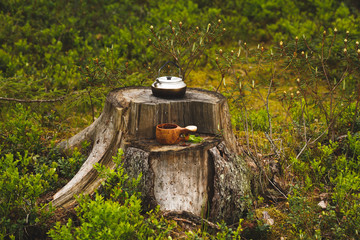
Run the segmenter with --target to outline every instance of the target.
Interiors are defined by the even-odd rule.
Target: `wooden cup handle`
[[[189,130],[185,128],[181,128],[180,130],[179,137],[180,141],[186,141],[187,135],[188,137]]]
[[[192,125],[190,126],[186,126],[188,127],[182,128],[180,129],[180,133],[179,137],[181,141],[185,141],[189,139],[190,132],[195,132],[197,131],[197,127]]]

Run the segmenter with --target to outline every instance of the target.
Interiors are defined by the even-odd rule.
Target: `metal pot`
[[[158,73],[158,77],[155,82],[151,85],[153,95],[157,97],[166,98],[179,98],[183,97],[186,91],[186,85],[182,79],[181,76],[181,70],[179,66],[175,63],[171,61],[167,61],[159,70]],[[179,70],[179,77],[171,76],[164,76],[160,77],[160,72],[168,63],[171,63],[176,66]]]

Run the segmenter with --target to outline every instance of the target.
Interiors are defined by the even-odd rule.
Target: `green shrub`
[[[348,147],[348,157],[342,155],[336,158],[334,170],[332,171],[336,173],[331,175],[330,180],[334,187],[332,197],[332,203],[333,209],[325,214],[328,216],[333,216],[333,234],[339,238],[348,237],[359,238],[360,234],[358,227],[360,224],[360,218],[358,212],[360,209],[360,176],[359,178],[360,170],[359,155],[360,139],[358,135],[354,135],[348,134],[348,139],[346,143]]]
[[[330,142],[329,146],[319,144],[318,147],[308,154],[309,162],[293,159],[293,165],[296,175],[303,177],[303,183],[293,189],[293,194],[288,197],[290,208],[290,212],[288,222],[292,228],[295,236],[312,237],[328,236],[330,238],[340,239],[351,238],[356,239],[360,236],[358,228],[360,224],[360,219],[358,215],[360,208],[360,180],[359,176],[360,172],[360,165],[358,161],[358,151],[360,144],[359,136],[348,134],[348,140],[342,143],[343,151],[348,153],[348,157],[344,154],[338,155],[335,153],[342,147],[337,143]],[[327,204],[326,209],[321,209],[317,204],[318,202],[311,201],[306,195],[310,190],[316,189],[328,196],[324,200]]]
[[[288,215],[287,222],[284,227],[290,228],[290,231],[293,235],[293,237],[297,237],[299,239],[321,239],[321,235],[320,226],[321,220],[319,217],[320,211],[320,207],[317,206],[315,202],[309,201],[303,194],[298,185],[293,188],[293,193],[289,196],[288,200],[289,204],[289,211]]]
[[[131,196],[122,204],[118,202],[110,200],[106,200],[101,196],[97,194],[94,201],[87,197],[80,198],[78,199],[79,205],[77,212],[80,223],[80,227],[73,226],[71,218],[65,226],[57,225],[54,230],[50,231],[50,236],[54,239],[136,239],[147,239],[148,234],[144,220],[144,217],[140,214],[141,208],[140,200],[134,195]]]
[[[26,234],[31,228],[38,227],[38,230],[44,228],[46,220],[52,212],[51,205],[45,204],[38,204],[38,200],[40,196],[50,189],[50,183],[57,181],[56,164],[54,163],[49,166],[44,164],[40,165],[36,164],[38,156],[30,155],[26,152],[22,155],[18,153],[16,158],[10,153],[0,157],[0,238],[13,235],[20,239],[25,238]],[[33,173],[32,170],[35,167],[43,173]]]
[[[60,174],[59,175],[67,179],[71,179],[78,171],[84,162],[85,162],[86,158],[76,147],[72,152],[71,156],[64,158],[66,157],[60,156],[58,154],[56,161],[58,165],[58,170]]]
[[[17,152],[23,155],[27,152],[36,154],[41,152],[44,148],[44,142],[41,138],[44,132],[40,122],[42,118],[41,116],[31,111],[30,108],[27,108],[20,104],[17,104],[14,109],[12,109],[11,113],[8,113],[4,119],[5,121],[0,121],[0,150],[2,154],[12,153],[12,155],[17,156]]]
[[[88,196],[81,195],[77,198],[79,205],[76,210],[79,221],[79,226],[73,224],[73,220],[69,219],[66,225],[62,225],[58,222],[55,227],[49,231],[49,235],[54,239],[148,239],[162,239],[169,235],[172,225],[158,215],[158,208],[154,211],[148,212],[146,217],[141,214],[141,201],[138,196],[139,194],[134,190],[141,176],[137,179],[130,179],[124,172],[121,161],[122,159],[122,152],[120,148],[118,154],[113,159],[117,166],[115,171],[98,164],[96,168],[99,172],[101,176],[108,179],[103,184],[103,189],[95,195],[95,200]]]

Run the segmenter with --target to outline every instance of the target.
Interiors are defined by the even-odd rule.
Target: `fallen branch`
[[[173,220],[179,222],[184,222],[191,225],[195,227],[196,225],[197,224],[187,219],[174,217]]]
[[[265,132],[265,135],[268,140],[270,143],[276,155],[280,158],[281,158],[281,152],[275,144],[272,138]]]
[[[180,221],[185,222],[194,226],[196,225],[200,225],[205,224],[214,229],[219,230],[220,230],[220,227],[216,224],[208,220],[195,215],[190,212],[184,211],[168,211],[170,212],[166,212],[162,215],[165,217],[170,217],[174,220],[176,221]]]
[[[54,102],[58,102],[63,100],[68,96],[62,96],[62,97],[54,99],[37,99],[33,100],[27,99],[20,99],[12,98],[0,97],[0,101],[18,102],[21,103],[39,103]]]

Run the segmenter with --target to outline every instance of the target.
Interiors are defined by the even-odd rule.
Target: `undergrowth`
[[[0,82],[0,238],[32,239],[36,233],[45,240],[47,231],[52,238],[63,239],[104,237],[111,238],[167,238],[182,230],[189,239],[359,239],[360,171],[360,128],[359,105],[360,98],[359,69],[359,4],[352,1],[267,1],[263,0],[222,2],[218,1],[182,0],[174,2],[132,1],[79,1],[73,2],[53,1],[9,1],[0,3]],[[180,54],[189,55],[194,65],[187,70],[186,81],[189,87],[194,86],[220,92],[227,97],[230,107],[233,128],[243,149],[243,155],[254,167],[259,176],[260,187],[246,218],[231,226],[219,222],[219,231],[212,232],[205,227],[188,232],[160,215],[158,208],[146,214],[142,213],[139,195],[136,190],[136,180],[128,179],[122,171],[120,154],[114,159],[120,167],[115,172],[97,165],[97,169],[109,179],[95,197],[79,196],[76,217],[70,218],[64,226],[58,223],[54,227],[51,219],[55,213],[46,197],[71,179],[86,158],[91,143],[87,143],[67,156],[55,149],[56,144],[94,121],[101,112],[106,94],[113,88],[128,86],[150,86],[163,59],[176,61]],[[176,54],[176,33],[189,30],[191,35],[198,27],[202,35],[192,38]],[[155,37],[165,46],[159,54],[148,40]],[[211,29],[221,23],[220,32],[209,37]],[[206,39],[206,50],[200,48]]]

